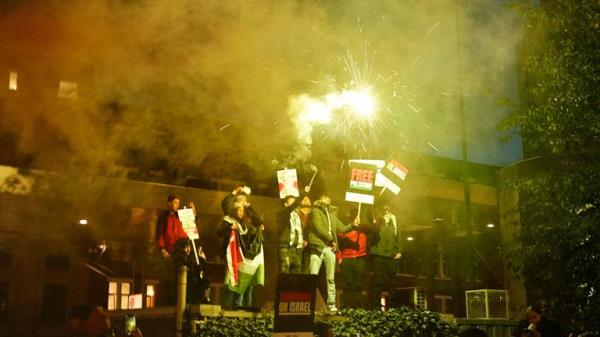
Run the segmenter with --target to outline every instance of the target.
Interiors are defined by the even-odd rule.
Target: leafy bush
[[[391,309],[386,312],[363,310],[365,309],[351,309],[342,311],[344,318],[340,320],[331,320],[329,323],[334,329],[336,337],[355,337],[359,334],[362,337],[437,337],[449,337],[459,335],[456,326],[442,320],[440,314],[427,311],[409,309],[405,307]]]
[[[359,309],[342,310],[343,316],[331,318],[326,316],[317,319],[322,323],[331,326],[336,337],[356,337],[358,333],[362,337],[453,337],[459,335],[456,326],[442,320],[439,314],[431,312],[404,308],[398,308],[384,312]],[[273,329],[273,317],[245,318],[230,318],[220,317],[210,319],[204,324],[198,327],[196,337],[270,337]]]
[[[246,337],[250,336],[263,337],[271,337],[273,324],[273,320],[272,317],[251,318],[239,318],[220,317],[216,318],[209,318],[207,323],[200,325],[197,330],[196,336],[201,337]]]

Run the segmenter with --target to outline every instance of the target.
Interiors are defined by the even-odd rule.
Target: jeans
[[[279,248],[279,272],[282,273],[288,273],[297,274],[301,273],[302,269],[303,248],[290,247],[288,248]]]
[[[318,275],[322,262],[324,262],[325,266],[326,277],[327,285],[327,304],[329,308],[334,308],[336,305],[336,294],[335,279],[336,257],[334,252],[329,247],[325,247],[322,251],[320,255],[312,253],[310,256],[310,274]]]

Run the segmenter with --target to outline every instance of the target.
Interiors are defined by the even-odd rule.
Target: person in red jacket
[[[347,308],[357,308],[364,307],[364,302],[362,293],[364,284],[364,275],[366,268],[366,263],[365,259],[368,254],[367,247],[367,234],[365,233],[366,227],[361,226],[346,233],[338,233],[338,240],[339,249],[336,253],[337,260],[341,271],[344,284],[343,291],[341,298],[343,306]]]
[[[189,239],[178,216],[178,211],[180,204],[180,199],[175,195],[169,195],[167,198],[167,209],[158,217],[155,232],[157,246],[164,260],[162,281],[161,286],[165,295],[164,299],[167,305],[175,305],[177,297],[177,279],[178,275],[177,266],[174,259],[171,255],[175,253],[176,249],[176,242],[181,239]],[[189,205],[194,211],[196,215],[194,204],[190,201]]]
[[[178,240],[184,238],[188,238],[177,213],[180,203],[180,199],[174,195],[169,195],[167,198],[167,209],[158,217],[156,228],[156,240],[159,251],[164,258],[168,258],[171,254],[175,252],[175,245]],[[191,201],[189,205],[195,212],[194,204]]]

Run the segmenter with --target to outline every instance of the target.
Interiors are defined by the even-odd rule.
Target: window
[[[437,259],[435,260],[436,268],[436,278],[441,279],[450,279],[448,271],[447,261],[446,260],[441,247],[439,247]]]
[[[131,280],[114,279],[109,281],[108,287],[107,308],[109,310],[129,309],[129,297],[131,294]]]
[[[8,284],[6,283],[1,283],[0,281],[0,323],[2,323],[6,321],[7,308],[8,298]]]
[[[70,261],[68,256],[62,255],[48,255],[45,259],[45,264],[47,269],[51,270],[60,271],[65,271],[69,269]]]
[[[107,306],[108,310],[115,310],[117,309],[116,305],[117,301],[117,282],[109,282],[108,293],[108,301]]]
[[[434,298],[435,300],[436,310],[441,313],[452,313],[452,296],[442,295],[435,295]]]
[[[121,289],[120,293],[121,297],[121,304],[120,308],[123,309],[128,309],[130,290],[130,283],[126,282],[122,282],[121,285]]]
[[[59,83],[58,97],[62,98],[71,99],[76,99],[78,98],[77,89],[77,85],[75,82],[61,81]]]
[[[18,90],[17,89],[17,82],[18,74],[15,72],[10,72],[9,79],[9,90],[14,91]]]
[[[153,308],[155,305],[155,295],[156,297],[155,289],[155,285],[153,284],[148,284],[146,287],[146,302],[145,304],[146,308]]]
[[[45,284],[43,288],[43,294],[41,314],[40,318],[42,322],[53,323],[64,323],[66,309],[67,286],[60,284]]]

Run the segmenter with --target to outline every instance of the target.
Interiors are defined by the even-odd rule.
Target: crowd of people
[[[340,220],[339,209],[331,204],[331,198],[323,192],[313,203],[309,195],[311,187],[305,187],[298,197],[286,196],[282,201],[283,207],[277,215],[277,248],[280,273],[317,275],[323,268],[326,281],[327,311],[337,313],[335,271],[339,267],[343,281],[342,303],[347,308],[363,307],[379,309],[382,292],[392,290],[397,261],[402,257],[401,233],[395,216],[386,202],[381,203],[360,214],[360,209],[353,209],[344,218],[353,219],[347,223]],[[178,216],[181,198],[170,194],[167,199],[167,208],[158,218],[156,229],[156,242],[169,276],[164,281],[169,292],[169,301],[174,304],[177,296],[175,288],[177,272],[181,266],[187,266],[187,303],[210,303],[210,280],[206,267],[206,257],[201,246],[192,254],[192,242],[188,237]],[[239,186],[225,197],[221,204],[224,215],[216,233],[221,240],[221,252],[225,257],[233,239],[238,241],[243,258],[251,258],[262,253],[264,224],[262,218],[249,201],[250,189],[245,186]],[[117,336],[123,334],[113,327],[109,319],[100,309],[83,304],[70,310],[67,321],[69,336]],[[541,306],[535,305],[527,308],[525,318],[514,330],[513,337],[562,337],[560,326],[542,314]],[[227,265],[225,287],[221,297],[221,305],[227,309],[252,306],[253,282],[242,288],[227,281],[231,266]],[[365,273],[369,265],[373,275],[368,299],[363,299]],[[469,328],[461,332],[461,336],[487,336],[486,332],[477,328]],[[141,332],[137,329],[127,336],[141,336]],[[189,207],[195,212],[194,204],[189,202]]]
[[[303,189],[298,197],[289,195],[282,199],[283,207],[277,215],[277,248],[280,273],[317,275],[324,268],[327,292],[326,299],[328,311],[337,312],[335,274],[339,265],[344,282],[343,304],[347,307],[368,307],[379,308],[381,292],[388,290],[392,287],[397,262],[402,256],[401,233],[395,217],[387,204],[376,205],[361,217],[358,210],[353,210],[348,223],[341,222],[338,208],[331,204],[331,198],[324,192],[313,202],[310,197],[310,185]],[[200,247],[198,251],[200,263],[195,263],[190,255],[190,242],[177,215],[181,199],[171,194],[167,199],[167,208],[157,221],[156,240],[158,248],[172,277],[166,280],[166,288],[170,290],[170,302],[174,303],[175,297],[174,288],[178,267],[185,264],[188,268],[188,293],[193,291],[187,302],[202,303],[209,300],[205,293],[210,286],[206,272],[206,258]],[[237,240],[244,258],[251,258],[260,254],[262,249],[264,226],[262,218],[249,202],[250,188],[246,186],[238,186],[221,201],[223,215],[222,221],[217,230],[217,235],[221,241],[221,255],[226,258],[233,234]],[[230,261],[226,266],[225,288],[221,297],[221,304],[224,308],[245,307],[252,306],[253,281],[242,290],[227,281],[231,274]],[[373,285],[370,298],[367,302],[362,299],[365,271],[369,260],[373,264]],[[190,202],[189,206],[195,212],[194,204]]]

